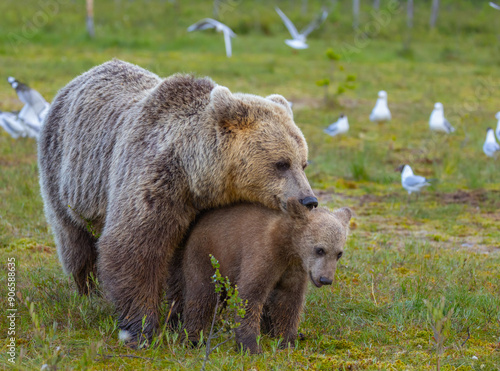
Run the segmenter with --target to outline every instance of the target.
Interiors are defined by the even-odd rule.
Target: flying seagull
[[[349,130],[349,125],[348,121],[347,116],[341,114],[338,120],[335,122],[331,124],[325,129],[324,130],[325,133],[333,137],[334,136],[345,133]]]
[[[384,91],[379,91],[378,98],[374,107],[370,115],[370,121],[374,122],[381,123],[391,120],[391,114],[387,102],[387,93]]]
[[[283,21],[285,25],[290,33],[293,39],[289,39],[285,40],[286,44],[295,49],[304,49],[308,48],[306,41],[307,36],[314,30],[320,26],[324,21],[328,15],[328,13],[326,10],[322,10],[320,14],[312,21],[310,22],[308,26],[299,33],[295,26],[283,12],[277,7],[275,9]]]
[[[500,6],[495,3],[491,2],[489,2],[489,5],[495,9],[500,10]]]
[[[500,146],[496,141],[494,134],[494,132],[492,128],[488,128],[487,131],[486,139],[483,146],[483,150],[486,155],[490,157],[494,156],[496,152],[500,151]]]
[[[419,193],[423,187],[430,185],[429,180],[424,177],[420,176],[414,174],[410,166],[406,164],[397,168],[398,171],[401,171],[401,180],[403,188],[407,190],[409,195],[413,192]]]
[[[438,102],[434,104],[434,108],[430,116],[429,123],[430,129],[435,131],[439,131],[449,133],[456,131],[444,116],[444,112],[442,103]]]
[[[203,30],[211,28],[215,28],[216,32],[221,32],[224,34],[224,38],[226,50],[227,57],[231,57],[232,53],[231,38],[237,36],[229,27],[222,23],[210,18],[205,18],[194,24],[188,27],[187,31],[189,32]]]
[[[31,88],[27,85],[19,81],[13,77],[8,77],[8,81],[15,90],[21,102],[25,104],[25,108],[27,106],[31,107],[38,118],[43,112],[47,110],[50,105],[42,96],[39,92]]]

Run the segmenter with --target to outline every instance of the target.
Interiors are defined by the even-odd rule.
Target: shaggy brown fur
[[[300,315],[305,297],[306,286],[309,278],[316,287],[332,283],[338,260],[342,254],[346,240],[351,211],[346,207],[333,212],[320,208],[309,212],[296,201],[288,201],[287,214],[255,205],[244,204],[205,213],[195,224],[184,249],[177,249],[167,287],[167,299],[173,304],[170,326],[176,327],[178,318],[182,320],[192,342],[199,340],[201,329],[207,335],[216,302],[215,286],[211,280],[214,273],[209,257],[209,253],[219,260],[221,275],[229,278],[232,283],[238,286],[240,297],[248,301],[247,312],[236,331],[237,341],[252,353],[260,352],[257,340],[261,327],[273,337],[283,337],[283,345],[293,344],[296,338]]]
[[[207,78],[197,79],[191,76],[176,75],[163,79],[135,65],[114,60],[94,68],[73,80],[59,92],[52,105],[41,133],[39,148],[40,183],[47,218],[53,230],[60,260],[66,272],[73,276],[81,293],[88,293],[91,288],[90,274],[97,275],[120,314],[120,326],[135,338],[141,331],[141,319],[147,316],[144,332],[149,338],[158,323],[158,308],[166,280],[169,260],[197,214],[203,210],[242,201],[258,202],[275,209],[283,209],[289,197],[299,197],[311,206],[317,203],[303,170],[307,162],[307,147],[303,135],[293,121],[292,113],[287,101],[277,94],[266,98],[245,94],[234,94]],[[86,229],[89,223],[97,230],[98,238]]]

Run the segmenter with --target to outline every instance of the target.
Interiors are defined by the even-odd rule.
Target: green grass
[[[209,76],[229,89],[263,95],[278,93],[294,102],[295,120],[308,140],[310,164],[306,172],[322,204],[334,208],[349,205],[355,212],[351,233],[334,286],[309,290],[300,330],[306,337],[292,350],[277,350],[277,341],[262,336],[263,355],[253,356],[238,354],[232,341],[214,351],[207,369],[306,370],[390,369],[405,370],[435,369],[437,351],[431,325],[440,318],[429,317],[426,301],[435,307],[442,296],[445,300],[444,313],[453,307],[440,364],[443,370],[498,370],[500,363],[500,176],[498,160],[487,158],[482,151],[486,127],[496,125],[494,114],[499,110],[500,16],[483,2],[443,0],[437,30],[428,30],[430,3],[416,1],[415,24],[409,49],[403,49],[406,36],[404,4],[379,30],[363,40],[351,30],[350,2],[340,2],[323,26],[310,36],[310,49],[294,53],[282,41],[289,36],[272,7],[277,3],[298,26],[307,24],[322,3],[310,0],[306,14],[301,12],[301,2],[229,2],[236,5],[221,18],[239,35],[233,42],[233,58],[225,58],[222,36],[210,31],[185,33],[187,26],[212,14],[212,1],[180,2],[135,0],[95,1],[97,39],[89,40],[84,29],[84,1],[47,1],[57,8],[45,8],[34,0],[1,1],[0,60],[2,79],[12,75],[36,88],[49,100],[70,80],[93,66],[115,57],[136,63],[164,77],[179,71]],[[57,369],[200,369],[205,350],[183,345],[176,332],[166,332],[156,339],[158,346],[135,352],[118,343],[115,310],[102,296],[79,297],[71,280],[62,273],[51,232],[43,216],[43,205],[39,192],[35,140],[26,139],[13,140],[3,131],[0,136],[0,259],[17,258],[17,369],[40,369],[43,364],[57,364]],[[340,83],[349,74],[356,75],[355,87],[324,106],[324,90],[315,82],[330,76],[330,63],[324,54],[329,47],[343,55],[334,74]],[[405,194],[396,167],[408,162],[417,173],[437,180],[417,198]],[[446,116],[458,130],[450,136],[429,132],[428,119],[435,101],[443,102]],[[377,126],[367,121],[378,90],[387,90],[393,121]],[[342,112],[349,117],[350,132],[332,139],[321,131]],[[0,82],[0,110],[16,110],[22,108],[9,84]],[[376,21],[367,3],[363,1],[360,30]],[[1,308],[7,308],[7,268],[1,274]],[[6,341],[0,356],[2,367],[8,369]],[[390,1],[382,1],[381,11],[386,13]],[[0,335],[7,339],[7,327],[1,326]],[[347,55],[348,44],[358,51]],[[30,22],[38,22],[39,27],[31,28]]]

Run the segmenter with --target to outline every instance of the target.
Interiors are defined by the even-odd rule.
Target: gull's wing
[[[448,132],[448,133],[452,132],[456,131],[455,130],[446,118],[445,118],[443,123],[446,128]]]
[[[227,57],[231,57],[232,53],[231,36],[231,34],[227,31],[229,30],[224,29],[224,31],[223,31]]]
[[[491,2],[489,2],[489,5],[495,9],[500,10],[500,6],[495,3]]]
[[[483,147],[484,150],[489,152],[493,152],[500,151],[500,145],[498,143],[494,142],[495,143],[485,143]]]
[[[20,136],[25,136],[26,134],[25,128],[18,122],[15,114],[8,112],[0,112],[0,124],[15,140]]]
[[[295,26],[294,25],[282,11],[277,7],[275,9],[283,21],[285,25],[289,31],[291,35],[294,39],[296,39],[300,37],[298,32]]]
[[[205,18],[188,27],[187,31],[190,32],[194,31],[203,30],[211,28],[215,28],[219,22],[210,18]]]
[[[414,176],[409,176],[404,179],[404,182],[403,180],[404,185],[411,187],[419,186],[428,185],[427,181],[425,177],[413,175]]]
[[[331,125],[325,129],[324,130],[325,133],[331,136],[334,136],[338,134],[339,130],[338,131],[338,126],[333,126]]]
[[[306,28],[301,31],[301,35],[305,37],[309,35],[310,33],[321,25],[327,17],[329,13],[325,10],[323,10],[313,21],[309,23],[309,24]]]

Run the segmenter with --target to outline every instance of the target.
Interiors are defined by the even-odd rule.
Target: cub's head
[[[319,287],[332,284],[335,274],[338,260],[342,257],[349,229],[349,224],[352,214],[351,209],[345,207],[332,212],[325,208],[321,208],[315,209],[309,212],[299,205],[294,199],[288,202],[287,210],[289,214],[296,226],[296,232],[298,237],[294,243],[294,248],[301,257],[310,279],[315,286]]]
[[[293,113],[287,100],[279,95],[272,95],[265,98],[247,94],[232,94],[226,87],[216,86],[211,93],[211,114],[215,116],[219,138],[223,150],[227,152],[228,171],[226,188],[232,193],[232,201],[243,201],[257,202],[274,209],[286,209],[287,201],[291,198],[297,198],[301,205],[311,208],[316,207],[318,203],[306,177],[304,170],[307,165],[307,146],[304,136],[293,120]]]

